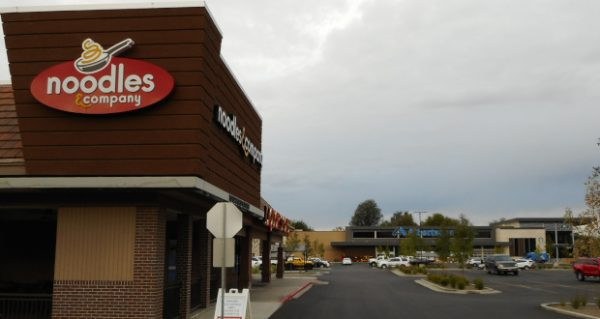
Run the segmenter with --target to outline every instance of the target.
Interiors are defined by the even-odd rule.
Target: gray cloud
[[[278,209],[292,218],[302,218],[315,227],[325,229],[347,224],[357,203],[373,197],[388,215],[397,210],[423,210],[443,212],[455,216],[463,212],[476,223],[485,223],[498,217],[560,215],[566,207],[581,208],[584,191],[583,182],[600,155],[597,146],[600,89],[600,23],[595,14],[600,8],[600,2],[590,0],[576,1],[459,0],[451,1],[384,0],[344,1],[244,1],[221,0],[209,2],[209,7],[223,32],[223,54],[263,117],[263,195]]]

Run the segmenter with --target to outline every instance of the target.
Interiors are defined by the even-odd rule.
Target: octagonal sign
[[[219,202],[210,209],[207,214],[207,229],[217,238],[232,238],[241,230],[243,221],[243,214],[232,202]]]

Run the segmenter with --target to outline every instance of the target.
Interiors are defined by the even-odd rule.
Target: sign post
[[[214,205],[207,214],[207,229],[216,237],[213,246],[213,267],[221,266],[221,303],[220,316],[217,315],[220,307],[216,307],[215,314],[215,319],[225,319],[225,305],[226,283],[226,267],[234,267],[234,236],[242,227],[242,222],[243,216],[241,212],[233,203],[227,202],[221,202]],[[218,245],[222,249],[220,252]]]

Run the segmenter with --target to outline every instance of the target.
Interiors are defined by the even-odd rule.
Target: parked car
[[[413,265],[427,265],[431,263],[432,263],[432,261],[425,257],[417,257],[411,260],[410,259],[410,264]]]
[[[381,268],[389,268],[402,266],[409,267],[410,263],[408,259],[404,257],[394,257],[389,259],[385,259],[378,261],[377,266]]]
[[[485,263],[485,268],[489,275],[493,273],[497,274],[504,274],[511,273],[514,275],[518,275],[519,269],[515,263],[510,256],[506,255],[502,255],[498,254],[499,255],[491,255],[487,256]]]
[[[320,259],[321,258],[312,257],[314,258],[309,258],[308,260],[312,261],[314,265],[314,267],[320,268],[323,267],[330,267],[330,263],[328,261]]]
[[[514,260],[516,264],[519,269],[531,269],[533,266],[534,268],[535,263],[533,260],[529,259],[522,258],[518,258]]]
[[[470,258],[466,263],[467,266],[476,268],[483,263],[483,262],[482,258],[478,257],[472,257],[474,258]]]
[[[298,269],[311,269],[315,266],[314,265],[311,261],[307,260],[305,260],[302,258],[294,256],[290,256],[286,261],[284,267],[285,265],[285,269],[291,270]]]
[[[346,257],[342,259],[342,265],[352,265],[352,261],[351,258],[347,257]]]
[[[575,273],[576,278],[580,281],[584,281],[588,277],[600,277],[600,257],[596,258],[581,258],[577,259],[575,263],[573,263],[572,267]]]
[[[549,254],[544,252],[545,253],[528,252],[524,258],[525,259],[530,259],[534,261],[534,262],[543,263],[547,262],[550,258]]]
[[[252,256],[251,264],[252,262],[252,267],[260,267],[262,264],[262,260],[256,256],[254,256],[253,258]]]
[[[278,263],[278,259],[275,257],[271,257],[270,260],[270,264],[273,265],[277,265]]]
[[[387,259],[387,256],[385,255],[379,255],[375,258],[370,258],[368,261],[369,265],[373,267],[377,266],[378,261],[385,259]]]

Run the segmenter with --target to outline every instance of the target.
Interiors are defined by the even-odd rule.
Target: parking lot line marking
[[[528,286],[519,284],[517,284],[503,283],[506,285],[515,287],[528,289],[532,290],[541,291],[553,294],[557,294],[559,293],[550,290],[542,289]]]

